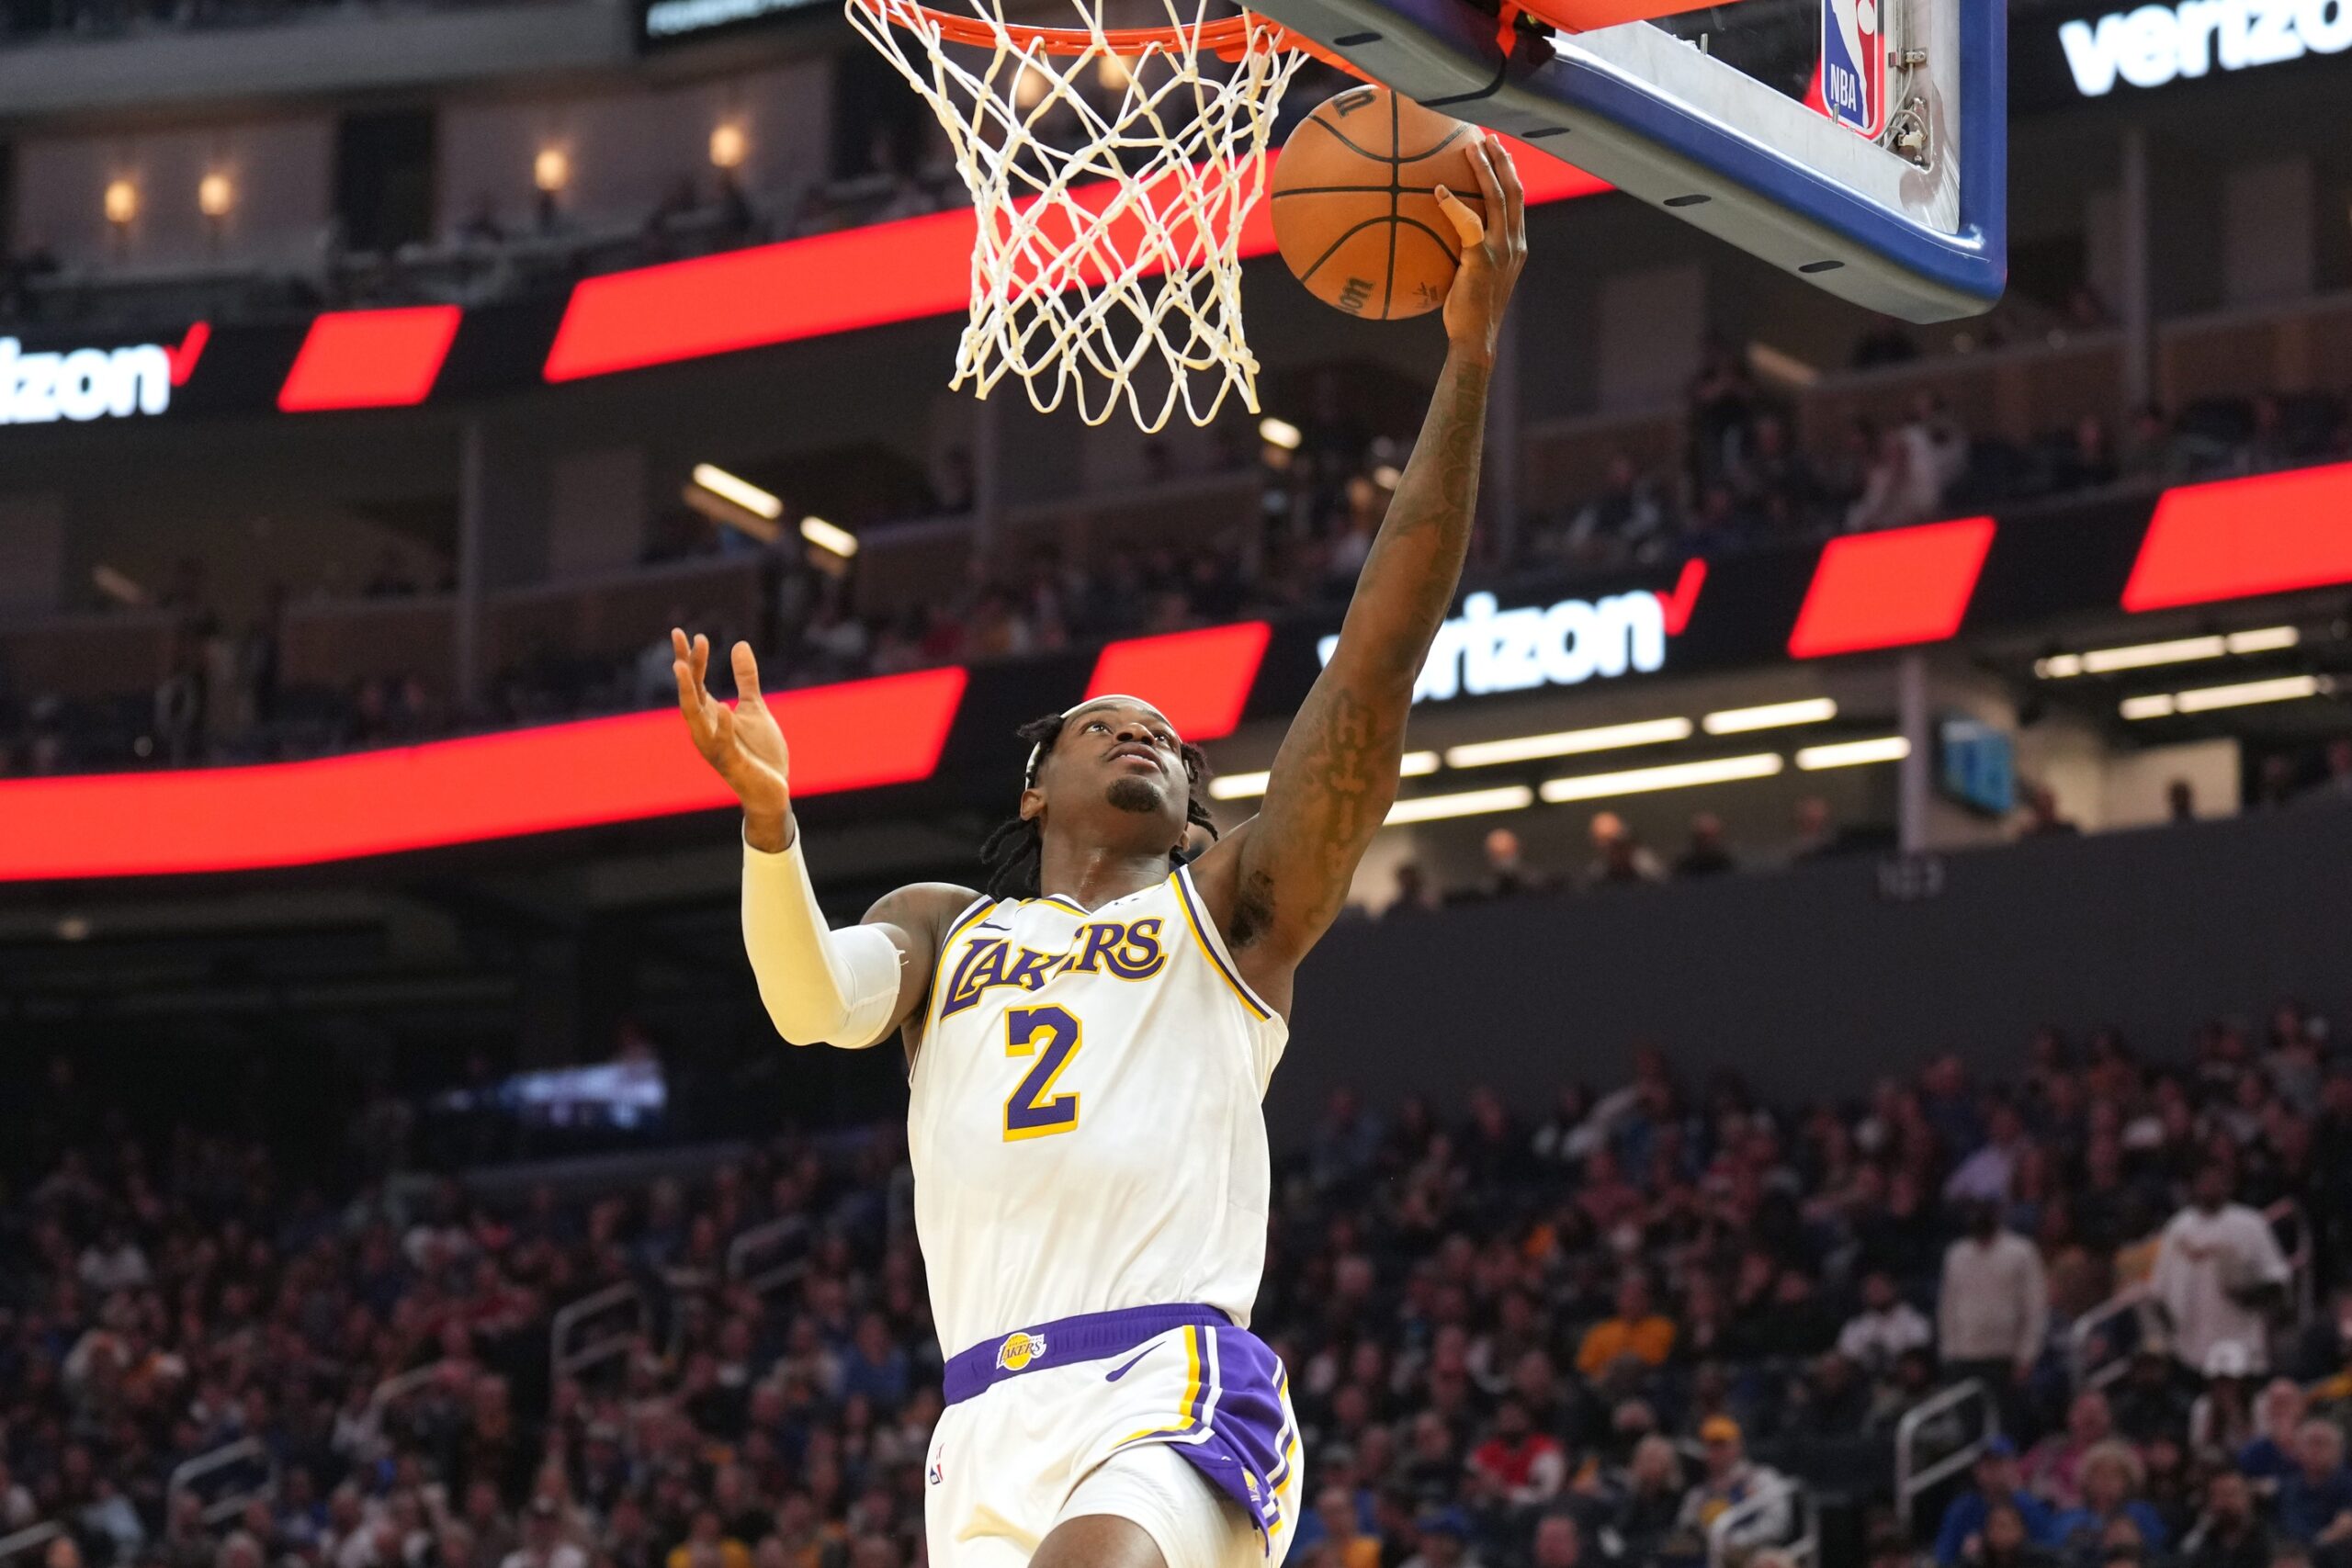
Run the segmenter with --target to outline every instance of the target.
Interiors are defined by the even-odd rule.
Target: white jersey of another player
[[[1247,1326],[1263,1268],[1271,1176],[1261,1100],[1287,1037],[1287,1023],[1246,987],[1182,870],[1159,884],[1090,911],[1065,897],[981,899],[965,912],[943,946],[912,1068],[909,1128],[917,1222],[939,1334],[946,1354],[1030,1324],[1121,1308],[1202,1303]]]

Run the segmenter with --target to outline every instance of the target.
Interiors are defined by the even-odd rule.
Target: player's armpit
[[[900,1028],[922,1012],[928,998],[943,946],[953,923],[981,897],[974,890],[957,885],[924,882],[899,888],[877,900],[866,913],[865,924],[882,929],[900,950],[899,989],[890,1028]],[[908,1055],[912,1058],[914,1041],[910,1035]]]
[[[934,906],[944,906],[957,890],[903,890],[894,912],[902,918],[831,930],[820,908],[797,840],[781,852],[766,852],[746,841],[742,889],[744,942],[764,1006],[780,1035],[795,1044],[829,1043],[852,1050],[867,1048],[888,1037],[921,1003],[935,964],[936,943],[923,942]]]

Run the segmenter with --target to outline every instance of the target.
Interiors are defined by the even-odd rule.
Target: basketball
[[[1280,253],[1292,272],[1317,299],[1352,315],[1387,321],[1423,314],[1442,306],[1458,265],[1459,237],[1433,195],[1440,184],[1484,217],[1482,191],[1469,156],[1475,128],[1422,107],[1384,86],[1366,85],[1336,95],[1317,107],[1290,135],[1274,167],[1271,194],[1272,220]]]

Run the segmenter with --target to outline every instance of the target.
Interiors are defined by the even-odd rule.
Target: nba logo
[[[1881,7],[1896,0],[1822,0],[1823,31],[1819,89],[1825,113],[1860,136],[1875,138],[1884,127],[1887,93],[1886,49]]]

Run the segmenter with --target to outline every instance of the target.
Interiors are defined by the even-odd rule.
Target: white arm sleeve
[[[741,905],[745,944],[765,1008],[782,1038],[798,1046],[824,1043],[849,1049],[865,1049],[886,1037],[899,997],[902,959],[897,946],[884,931],[865,924],[831,931],[818,905],[797,836],[782,852],[767,853],[745,844]]]

